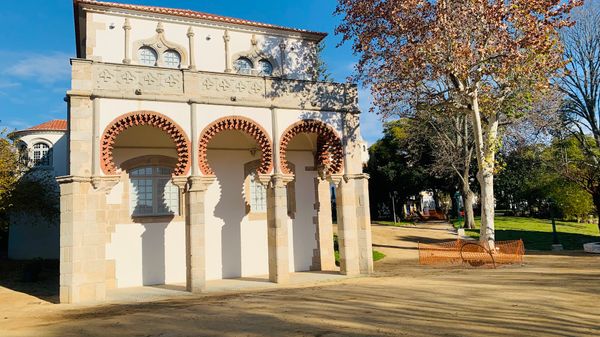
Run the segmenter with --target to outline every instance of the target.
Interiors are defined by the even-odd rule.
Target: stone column
[[[188,178],[188,189],[185,196],[186,206],[185,210],[186,214],[186,255],[187,265],[186,290],[194,293],[198,293],[206,290],[206,234],[205,211],[205,193],[210,184],[215,181],[215,176],[193,176]]]
[[[189,70],[195,71],[196,70],[195,57],[195,41],[194,37],[195,35],[192,27],[190,26],[187,31],[187,35],[189,42],[189,55],[190,59]]]
[[[128,18],[125,18],[124,25],[123,24],[124,34],[124,56],[123,63],[125,64],[129,64],[131,63],[130,52],[130,35],[131,27],[130,22]]]
[[[269,281],[277,283],[287,283],[289,280],[289,257],[288,234],[288,223],[289,217],[287,211],[287,184],[294,179],[292,175],[277,174],[270,175],[259,175],[261,182],[266,183],[268,180],[267,189],[267,212],[268,234],[269,277]]]
[[[358,224],[358,242],[359,256],[360,274],[369,274],[373,273],[372,237],[371,230],[371,224],[369,200],[368,180],[369,176],[366,174],[358,174],[353,176],[355,187],[357,203],[356,212]]]
[[[60,205],[61,209],[60,240],[60,282],[59,297],[61,303],[78,303],[90,301],[101,301],[105,299],[106,291],[106,269],[105,248],[107,235],[106,230],[106,196],[104,190],[94,190],[91,177],[73,176],[64,176],[57,179],[60,185],[61,195]]]
[[[279,45],[280,51],[280,64],[281,78],[286,78],[285,69],[285,53],[286,47],[285,40],[282,39]]]
[[[324,179],[319,178],[315,178],[315,193],[316,197],[315,208],[317,212],[316,221],[317,234],[316,232],[317,248],[313,257],[313,270],[330,271],[335,270],[335,263],[332,219],[330,182]]]
[[[228,30],[225,30],[223,37],[224,41],[225,55],[225,64],[226,66],[224,72],[229,73],[233,72],[232,65],[232,64],[230,56],[229,43],[230,39],[229,32]]]
[[[338,240],[340,256],[340,270],[342,274],[352,276],[360,274],[359,261],[358,236],[357,225],[354,180],[337,175],[330,177],[335,184],[338,231]]]

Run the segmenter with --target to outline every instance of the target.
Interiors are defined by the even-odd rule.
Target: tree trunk
[[[600,233],[600,189],[597,189],[592,195],[594,206],[595,204],[596,211],[598,218],[598,228]]]
[[[478,172],[477,177],[480,185],[481,195],[481,215],[480,242],[493,250],[495,240],[494,219],[494,188],[493,184],[494,178],[493,173],[495,156],[498,126],[498,122],[494,114],[489,115],[486,125],[485,139],[482,124],[481,113],[479,109],[477,91],[475,90],[471,96],[471,105],[473,121],[473,131],[475,142],[476,157],[478,164]]]
[[[463,183],[462,191],[465,215],[465,219],[464,228],[471,229],[475,228],[474,223],[474,213],[473,209],[474,197],[474,193],[470,189],[468,185],[466,187]]]

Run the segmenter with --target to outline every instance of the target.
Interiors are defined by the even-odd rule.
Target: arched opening
[[[271,144],[265,131],[253,122],[245,119],[217,121],[205,129],[201,136],[200,157],[200,166],[203,171],[214,175],[216,180],[207,191],[205,207],[215,211],[206,213],[206,223],[212,224],[207,229],[207,237],[216,238],[207,243],[207,255],[212,257],[207,262],[207,274],[209,279],[231,278],[268,274],[268,260],[266,187],[259,182],[259,174],[268,172],[271,168]]]
[[[101,167],[106,174],[119,175],[120,181],[107,198],[107,206],[113,211],[111,240],[107,248],[107,254],[115,259],[115,276],[118,287],[123,287],[185,282],[186,272],[185,237],[185,222],[183,217],[182,192],[173,182],[173,176],[184,175],[189,169],[190,148],[189,141],[180,127],[167,117],[158,113],[142,111],[125,115],[114,120],[106,129],[102,137],[101,150]]]
[[[314,120],[304,120],[292,125],[283,133],[280,143],[281,170],[285,173],[294,174],[293,190],[288,189],[288,203],[293,203],[298,211],[292,221],[290,250],[293,255],[293,263],[296,270],[321,269],[332,269],[332,263],[323,263],[323,256],[328,255],[326,261],[333,262],[333,232],[332,223],[333,219],[331,189],[328,182],[319,178],[331,174],[337,174],[341,172],[343,165],[343,155],[341,142],[335,131],[329,126],[322,122]]]
[[[116,174],[119,170],[117,164],[132,158],[142,156],[148,153],[155,155],[160,155],[168,152],[170,156],[177,158],[177,163],[173,170],[173,175],[185,175],[190,167],[191,148],[189,140],[179,125],[164,115],[149,111],[140,111],[121,116],[111,122],[104,132],[101,141],[101,168],[105,174]]]

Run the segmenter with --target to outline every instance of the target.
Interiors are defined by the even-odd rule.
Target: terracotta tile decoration
[[[207,126],[201,133],[199,143],[199,164],[202,174],[207,175],[214,175],[214,171],[210,167],[207,160],[207,155],[208,145],[214,136],[220,132],[226,130],[235,130],[242,131],[253,137],[261,151],[261,163],[257,171],[265,174],[270,172],[272,168],[272,158],[273,152],[271,142],[265,130],[255,122],[247,118],[239,116],[229,116],[217,120]]]
[[[290,167],[286,158],[287,147],[292,139],[297,135],[301,133],[317,133],[317,150],[316,159],[318,164],[324,166],[329,174],[336,174],[341,172],[343,167],[343,150],[341,141],[334,130],[328,125],[320,121],[310,119],[301,121],[296,123],[291,126],[284,132],[280,142],[280,154],[282,170],[283,174],[292,174]]]
[[[178,157],[178,161],[173,173],[176,176],[185,175],[188,171],[190,166],[191,152],[191,146],[190,142],[182,128],[169,118],[159,113],[151,111],[136,111],[118,117],[109,124],[105,130],[101,138],[101,168],[106,175],[116,174],[116,167],[114,163],[112,153],[116,139],[120,133],[132,127],[140,125],[146,125],[156,127],[166,132],[173,141],[175,145]]]

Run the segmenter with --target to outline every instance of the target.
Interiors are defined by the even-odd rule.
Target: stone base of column
[[[93,190],[91,177],[66,176],[57,178],[60,185],[61,193],[60,258],[60,280],[59,297],[61,303],[77,303],[106,300],[106,261],[105,256],[106,234],[105,195],[104,191]]]
[[[315,177],[315,208],[317,215],[315,219],[317,247],[314,251],[312,270],[327,271],[332,271],[336,270],[334,250],[331,200],[330,185],[329,181]]]
[[[185,194],[186,214],[186,242],[187,252],[186,287],[187,291],[194,293],[201,293],[206,291],[206,234],[205,211],[204,206],[206,189],[217,179],[213,176],[193,176],[188,179],[187,190]],[[174,179],[175,184],[185,186],[184,177],[178,180]]]
[[[331,179],[335,183],[336,187],[337,217],[338,221],[338,239],[340,254],[340,272],[345,275],[352,276],[360,275],[358,240],[358,234],[356,214],[356,203],[354,181],[346,177],[336,176],[332,176]]]
[[[354,176],[356,194],[357,198],[357,205],[356,210],[358,225],[358,237],[359,263],[360,273],[366,275],[373,273],[372,235],[371,230],[371,224],[369,200],[368,180],[369,176],[366,174],[359,174]]]
[[[269,281],[277,283],[287,283],[289,280],[289,261],[288,228],[287,195],[287,184],[294,179],[292,175],[275,174],[271,176],[265,175],[259,175],[260,181],[267,184],[267,212],[268,234],[269,275]]]

